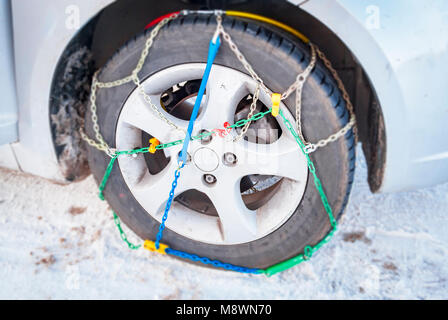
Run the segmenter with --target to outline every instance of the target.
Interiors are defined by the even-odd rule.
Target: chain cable
[[[351,129],[355,127],[356,121],[352,104],[349,96],[339,76],[331,63],[317,46],[310,42],[308,43],[311,49],[311,59],[310,63],[303,72],[298,75],[296,79],[281,96],[282,101],[286,99],[294,92],[296,93],[295,106],[296,104],[296,125],[299,136],[305,143],[305,151],[308,153],[314,152],[317,148],[326,146],[328,143],[333,142],[343,136]],[[346,103],[350,116],[350,121],[342,128],[339,131],[325,139],[320,140],[316,143],[308,143],[304,138],[301,123],[301,100],[303,86],[309,76],[314,68],[316,63],[316,53],[330,71],[342,93],[342,97]],[[230,35],[224,29],[222,25],[222,18],[219,13],[216,17],[217,23],[217,31],[221,34],[233,53],[253,79],[264,92],[268,95],[272,95],[272,91],[267,87],[241,52],[233,41]],[[235,140],[238,140],[242,137],[238,136]]]
[[[174,197],[174,193],[181,170],[184,165],[181,161],[175,172],[174,178],[155,243],[155,248],[150,250],[169,254],[238,272],[271,275],[296,265],[311,258],[314,252],[330,240],[337,228],[337,223],[313,163],[309,154],[319,148],[323,147],[345,135],[352,129],[357,142],[356,125],[356,120],[350,98],[342,82],[332,64],[318,47],[308,41],[311,51],[310,64],[298,75],[295,80],[281,96],[281,101],[286,99],[295,92],[295,101],[296,131],[291,123],[284,115],[281,108],[279,112],[284,124],[296,141],[307,160],[308,169],[313,176],[315,186],[319,193],[324,208],[328,216],[331,228],[327,235],[314,246],[306,245],[302,254],[265,269],[253,269],[229,264],[173,249],[160,243],[170,207]],[[331,73],[342,93],[350,118],[349,122],[337,132],[315,143],[306,142],[304,138],[302,128],[301,106],[303,86],[315,67],[317,58],[316,53]],[[81,137],[91,146],[106,153],[111,159],[99,187],[99,197],[104,200],[103,192],[105,188],[116,159],[121,155],[129,155],[150,152],[148,147],[133,150],[119,151],[109,146],[102,135],[98,121],[96,101],[98,88],[111,88],[132,82],[136,85],[144,100],[159,118],[175,129],[187,132],[168,119],[151,100],[150,96],[145,91],[138,76],[144,65],[151,47],[161,28],[180,15],[185,15],[191,12],[184,10],[161,20],[152,30],[144,46],[137,64],[131,75],[111,82],[98,82],[98,70],[93,74],[90,99],[91,121],[95,139],[90,138],[86,133],[82,124],[80,130]],[[217,26],[213,39],[220,35],[228,45],[239,61],[257,84],[254,93],[249,113],[246,119],[242,119],[229,126],[225,127],[226,130],[241,127],[241,131],[232,141],[238,141],[245,135],[252,122],[258,120],[271,113],[272,109],[254,114],[261,89],[269,96],[273,94],[240,51],[222,25],[222,11],[214,10]],[[132,249],[138,249],[142,245],[135,245],[129,241],[121,226],[118,216],[113,212],[114,220],[123,241]],[[159,150],[182,144],[185,139],[174,141],[157,145],[154,149]],[[193,137],[190,140],[199,140],[216,133],[212,130]]]
[[[252,102],[250,106],[250,112],[249,112],[245,123],[240,132],[233,140],[235,142],[239,141],[246,133],[248,131],[249,127],[252,122],[251,118],[253,117],[256,110],[257,104],[257,102],[259,98],[260,89],[260,85],[258,83],[252,98]]]
[[[100,129],[98,122],[96,99],[97,88],[113,88],[133,81],[138,88],[139,92],[145,101],[157,115],[162,120],[175,129],[185,132],[185,129],[179,127],[163,115],[163,114],[159,109],[152,101],[149,95],[145,91],[139,79],[138,74],[142,69],[151,48],[157,35],[162,27],[171,21],[177,18],[179,14],[175,13],[158,23],[151,32],[149,37],[146,41],[137,64],[131,74],[123,78],[114,81],[106,82],[102,82],[98,81],[98,76],[99,70],[94,73],[92,80],[90,100],[90,107],[92,124],[92,128],[94,132],[96,141],[86,135],[83,125],[80,129],[80,135],[89,145],[99,150],[104,152],[112,158],[117,151],[113,148],[109,147],[102,135]]]
[[[286,99],[290,93],[290,92],[295,91],[295,108],[296,122],[296,126],[300,139],[306,144],[307,144],[303,134],[301,123],[302,123],[301,118],[301,114],[302,90],[305,83],[311,72],[314,68],[316,63],[316,52],[313,45],[311,45],[312,55],[310,64],[306,68],[302,73],[297,76],[296,81],[282,96],[282,99]]]

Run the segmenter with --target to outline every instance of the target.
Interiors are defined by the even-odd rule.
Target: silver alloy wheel
[[[248,242],[261,238],[273,232],[289,219],[302,199],[307,181],[308,171],[305,158],[301,153],[296,143],[281,121],[277,119],[283,132],[277,140],[270,144],[260,144],[242,139],[237,142],[231,141],[235,134],[235,130],[226,138],[215,137],[205,146],[197,141],[191,143],[189,150],[191,161],[182,169],[175,195],[191,189],[195,189],[207,195],[216,209],[218,216],[205,215],[190,209],[174,201],[167,222],[167,227],[176,233],[198,241],[213,244],[236,244]],[[247,75],[239,71],[214,64],[212,69],[199,115],[192,134],[197,135],[204,129],[223,128],[224,121],[233,124],[236,108],[240,100],[255,90],[256,83]],[[133,196],[151,216],[160,222],[177,165],[177,156],[183,145],[179,145],[156,152],[163,152],[170,159],[168,165],[157,174],[150,174],[142,153],[135,157],[122,157],[118,159],[121,173]],[[183,138],[185,133],[175,130],[153,112],[143,99],[138,90],[134,90],[125,102],[118,120],[116,135],[116,145],[119,150],[128,150],[141,147],[142,131],[155,137],[164,143]],[[144,90],[167,118],[181,128],[187,129],[188,122],[175,117],[164,111],[160,103],[162,93],[168,88],[178,83],[201,78],[206,65],[199,62],[174,66],[163,70],[143,81]],[[279,187],[273,197],[265,204],[256,210],[249,210],[243,202],[240,190],[241,177],[254,174],[284,176]],[[237,162],[230,166],[223,163],[223,156],[228,152],[236,156]],[[270,97],[261,91],[259,100],[270,106]],[[294,119],[286,107],[282,105],[286,117],[294,124]],[[213,183],[207,183],[204,179],[204,175],[212,175],[217,180]]]

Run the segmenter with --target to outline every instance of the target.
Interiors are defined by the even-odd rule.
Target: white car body
[[[336,34],[351,51],[362,66],[376,92],[384,118],[387,150],[384,171],[380,191],[384,192],[414,189],[448,181],[448,100],[448,36],[448,2],[441,0],[414,1],[402,0],[393,1],[381,0],[313,0],[305,1],[290,1],[320,21]],[[2,98],[0,133],[0,165],[17,169],[54,180],[64,181],[52,139],[49,115],[49,101],[51,85],[57,63],[67,45],[81,27],[102,9],[110,4],[113,0],[77,0],[75,7],[72,0],[42,0],[34,2],[14,0],[11,7],[12,29],[8,18],[9,2],[4,0],[0,5],[1,27],[0,42],[0,65],[5,72],[0,75]],[[79,18],[78,22],[72,18]]]

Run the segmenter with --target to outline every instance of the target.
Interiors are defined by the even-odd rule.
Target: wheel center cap
[[[213,171],[218,167],[219,163],[219,158],[217,154],[212,149],[204,147],[202,147],[195,151],[194,155],[193,156],[193,161],[196,167],[202,171],[206,172],[210,172]]]

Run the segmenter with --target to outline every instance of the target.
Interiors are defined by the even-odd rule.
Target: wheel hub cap
[[[204,147],[203,148],[199,148],[194,154],[193,159],[193,161],[196,167],[202,171],[207,172],[211,172],[217,169],[217,168],[219,164],[219,157],[212,149]]]

